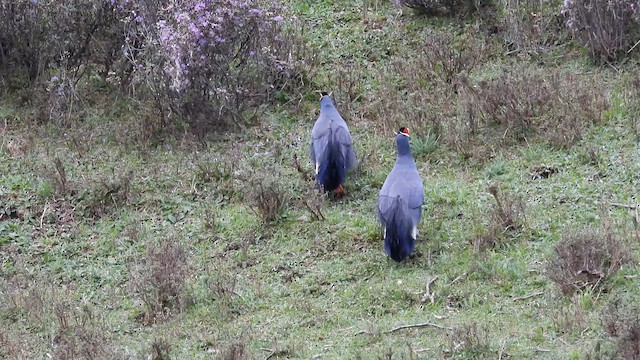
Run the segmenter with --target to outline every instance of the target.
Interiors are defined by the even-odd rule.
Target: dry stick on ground
[[[392,333],[400,330],[412,328],[431,327],[437,328],[443,330],[447,330],[451,331],[452,329],[451,328],[436,324],[434,323],[427,322],[423,323],[406,325],[399,326],[387,332],[388,333]]]
[[[612,206],[619,207],[628,208],[626,209],[634,210],[635,212],[635,219],[633,219],[637,222],[640,222],[640,217],[638,211],[639,207],[640,209],[640,204],[632,205],[623,204],[615,203],[611,203]]]
[[[519,297],[514,298],[513,300],[514,302],[517,301],[528,299],[536,296],[543,295],[544,293],[544,291],[540,291],[542,292],[538,292],[530,294],[529,294]]]
[[[460,280],[465,276],[466,276],[466,273],[464,273],[460,275],[453,280],[447,285],[450,286],[454,284]]]
[[[266,352],[270,352],[271,353],[267,356],[265,360],[267,360],[274,356],[279,356],[286,355],[290,352],[288,350],[284,349],[283,350],[267,348],[261,348],[259,349]]]
[[[425,303],[427,299],[429,299],[431,304],[434,304],[435,300],[435,292],[431,293],[430,288],[431,284],[437,280],[439,276],[436,276],[432,278],[428,277],[427,279],[426,286],[426,290],[421,300],[421,303]]]

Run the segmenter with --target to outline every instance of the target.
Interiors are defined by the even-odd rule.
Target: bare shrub
[[[491,249],[518,235],[527,226],[526,215],[526,209],[524,201],[519,197],[504,191],[500,191],[499,186],[495,184],[488,187],[487,191],[492,195],[494,202],[491,208],[487,211],[483,210],[481,217],[488,215],[488,224],[484,225],[481,231],[469,239],[470,244],[476,253]]]
[[[602,320],[603,326],[609,335],[616,340],[616,354],[618,358],[636,360],[640,359],[640,306],[637,298],[629,294],[623,295],[619,294],[614,297],[602,311]]]
[[[87,305],[82,306],[80,311],[76,310],[69,303],[59,302],[54,308],[57,324],[56,336],[51,340],[54,347],[54,358],[59,359],[75,359],[79,358],[92,359],[110,359],[115,358],[114,354],[107,344],[108,344],[106,335],[108,332],[103,320]]]
[[[555,317],[554,315],[554,322],[558,332],[564,334],[571,334],[575,332],[582,332],[588,325],[588,317],[587,313],[581,304],[579,296],[573,296],[571,303],[567,306],[558,307]]]
[[[624,80],[623,87],[623,91],[622,95],[627,118],[628,118],[633,132],[637,140],[640,139],[640,75],[634,74],[636,75]],[[638,10],[638,11],[640,15],[640,10]]]
[[[65,166],[59,158],[55,158],[53,161],[54,169],[53,171],[49,173],[52,179],[57,193],[62,196],[66,195],[69,188],[69,182],[68,180]]]
[[[172,358],[170,354],[172,346],[170,344],[166,339],[155,339],[151,345],[150,350],[150,355],[149,360],[171,360]]]
[[[220,360],[244,360],[249,358],[246,349],[247,346],[245,342],[236,342],[224,347],[216,358]]]
[[[466,82],[464,88],[467,111],[471,111],[479,117],[486,131],[493,130],[492,138],[508,143],[523,141],[537,133],[556,147],[568,148],[581,138],[585,129],[600,120],[607,103],[603,92],[593,90],[597,87],[590,78],[579,78],[575,75],[552,71],[545,73],[520,70],[507,70],[496,78],[474,84]],[[473,132],[473,127],[467,131]]]
[[[474,321],[469,323],[463,324],[454,328],[453,331],[447,334],[447,338],[449,342],[449,351],[455,354],[459,354],[467,358],[479,358],[487,355],[491,352],[489,330],[488,326],[484,325],[480,325]]]
[[[538,0],[501,0],[504,16],[505,28],[502,32],[502,36],[509,49],[513,52],[522,51],[532,53],[536,53],[541,50],[545,50],[549,47],[564,41],[569,34],[564,26],[562,16],[556,12],[559,1],[553,1],[549,2]]]
[[[239,192],[235,184],[236,178],[234,174],[235,172],[235,167],[234,162],[217,159],[198,162],[194,171],[197,189],[208,187],[213,187],[215,192],[225,201],[229,201],[234,198],[241,196],[241,192]]]
[[[602,285],[606,280],[615,274],[628,259],[626,246],[615,236],[609,227],[591,228],[575,232],[568,232],[564,234],[561,240],[554,248],[554,255],[548,260],[546,271],[547,276],[558,285],[561,291],[566,295],[570,295],[579,290],[592,289]]]
[[[75,295],[67,290],[61,290],[48,279],[29,279],[14,277],[0,284],[1,306],[12,320],[23,322],[31,326],[38,336],[38,342],[42,341],[41,337],[46,337],[47,342],[51,347],[52,357],[56,359],[113,359],[124,358],[121,353],[115,352],[108,337],[109,331],[104,319],[95,309],[86,304],[78,304],[72,300]],[[19,343],[27,348],[30,339],[25,339]]]
[[[277,182],[272,181],[266,184],[258,183],[255,187],[254,193],[252,197],[252,202],[251,209],[266,223],[272,223],[279,219],[285,209],[288,198]]]
[[[493,221],[495,225],[495,227],[501,230],[501,232],[514,231],[518,231],[523,229],[526,223],[525,206],[523,200],[512,194],[500,192],[498,185],[493,185],[489,186],[488,191],[492,196],[495,202],[492,212]]]
[[[6,331],[7,330],[0,330],[0,357],[5,358],[16,358],[19,351],[19,346],[12,341]]]
[[[115,1],[84,0],[67,1],[63,4],[49,0],[32,1],[28,0],[0,1],[0,17],[4,20],[0,25],[0,54],[0,78],[5,79],[11,88],[20,87],[25,81],[33,84],[40,80],[48,81],[51,77],[51,72],[57,69],[65,69],[69,71],[69,79],[73,79],[72,85],[76,84],[78,80],[91,74],[90,68],[101,67],[100,73],[106,75],[112,68],[113,64],[124,58],[119,51],[125,39],[125,22],[126,14],[117,7]]]
[[[396,0],[396,3],[412,8],[420,12],[430,15],[442,15],[457,16],[465,12],[469,14],[474,12],[482,7],[493,5],[493,1],[489,0]]]
[[[133,172],[129,171],[119,176],[115,176],[115,169],[112,169],[112,176],[106,176],[93,184],[79,193],[77,197],[77,209],[81,210],[86,216],[90,217],[99,218],[107,214],[111,211],[128,203],[132,196],[131,187],[131,182],[133,178]]]
[[[470,73],[483,59],[486,55],[486,49],[487,45],[479,30],[470,27],[462,34],[456,35],[451,31],[438,31],[425,34],[425,45],[419,58],[419,61],[424,61],[427,68],[432,72],[433,76],[440,79],[446,83],[450,84],[454,83],[462,72]]]
[[[600,63],[615,62],[625,57],[640,35],[640,4],[634,0],[566,0],[562,11],[566,18],[566,24],[576,38],[589,52],[590,57],[595,61]]]
[[[171,310],[179,308],[185,301],[183,294],[187,280],[191,272],[188,262],[188,254],[182,245],[172,239],[165,239],[157,243],[149,243],[145,257],[140,263],[130,269],[132,281],[132,286],[142,299],[145,307],[145,312],[141,314],[143,322],[148,324],[157,322],[171,315]]]

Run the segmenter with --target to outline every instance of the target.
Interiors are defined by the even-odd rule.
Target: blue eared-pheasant
[[[352,142],[350,133],[346,123],[335,107],[332,100],[326,93],[322,93],[320,101],[320,114],[312,130],[311,149],[311,158],[314,164],[315,168],[316,181],[321,188],[339,197],[344,194],[344,190],[343,186],[347,172],[353,168],[356,164],[356,155],[352,147]]]
[[[424,193],[422,181],[417,169],[410,149],[408,129],[403,127],[396,136],[397,152],[397,159],[393,168],[386,178],[379,195],[377,210],[379,220],[384,228],[384,247],[386,254],[395,261],[400,262],[413,252],[417,235],[417,226],[421,217],[421,208],[424,198]]]

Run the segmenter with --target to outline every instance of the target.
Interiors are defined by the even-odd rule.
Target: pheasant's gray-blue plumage
[[[346,173],[356,165],[356,156],[352,146],[352,142],[349,130],[346,123],[335,107],[331,99],[328,95],[322,95],[320,102],[320,114],[312,130],[311,151],[311,158],[314,164],[316,179],[319,185],[326,191],[335,191],[341,195],[343,191],[342,185],[345,181]]]
[[[397,159],[393,168],[387,177],[380,192],[377,211],[379,220],[384,228],[384,250],[394,261],[399,262],[406,258],[414,249],[417,232],[417,226],[421,217],[421,208],[424,198],[423,184],[410,150],[408,130],[402,127],[400,131],[396,136],[397,150]]]

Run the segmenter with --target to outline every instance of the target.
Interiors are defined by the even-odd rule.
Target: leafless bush
[[[563,11],[566,17],[566,24],[578,41],[587,48],[592,59],[601,63],[617,61],[626,56],[640,35],[640,3],[636,0],[566,0]]]
[[[636,74],[628,79],[625,79],[623,87],[623,99],[627,116],[630,122],[631,127],[636,139],[640,139],[640,75]],[[640,15],[640,10],[638,10],[638,11]]]
[[[610,336],[616,339],[616,352],[617,358],[624,359],[636,360],[640,359],[640,306],[637,297],[635,298],[629,294],[624,295],[616,295],[603,310],[602,315],[602,322],[605,329]]]
[[[489,330],[487,325],[478,325],[476,321],[464,324],[463,324],[454,328],[452,332],[447,334],[447,336],[449,343],[449,351],[455,354],[459,354],[467,358],[480,358],[487,355],[491,352]]]
[[[526,227],[526,209],[524,201],[520,198],[508,192],[500,191],[498,185],[495,184],[490,186],[487,190],[493,197],[494,203],[488,212],[484,211],[481,216],[489,215],[488,222],[479,233],[472,237],[469,241],[475,252],[479,253],[485,250],[493,248],[505,242],[506,239],[515,236]]]
[[[429,133],[439,137],[449,126],[449,120],[458,117],[458,78],[462,75],[471,73],[485,56],[486,43],[477,28],[470,26],[460,33],[454,29],[448,29],[435,31],[427,30],[423,33],[424,46],[413,53],[395,57],[390,60],[389,65],[376,74],[377,78],[376,82],[380,84],[377,95],[372,97],[373,101],[365,107],[365,118],[378,122],[385,126],[387,131],[395,130],[401,126],[407,126],[415,133]]]
[[[17,356],[19,349],[18,345],[11,340],[7,334],[6,330],[0,330],[0,357],[5,358],[17,358]]]
[[[565,295],[572,295],[576,290],[593,289],[599,286],[610,277],[614,275],[628,259],[627,248],[613,233],[609,227],[591,228],[576,232],[568,232],[564,234],[561,240],[554,248],[554,254],[547,263],[546,274],[552,281],[556,283]]]
[[[119,176],[115,176],[115,169],[113,169],[111,176],[101,179],[93,185],[80,192],[77,197],[77,209],[81,210],[87,217],[102,217],[113,209],[120,207],[128,203],[132,195],[131,188],[131,182],[133,178],[133,172],[129,171]]]
[[[249,358],[246,349],[247,345],[243,342],[235,342],[223,348],[222,350],[216,358],[220,360],[244,360]]]
[[[69,189],[68,184],[69,184],[65,167],[61,160],[58,157],[53,160],[54,167],[54,171],[50,172],[51,177],[54,183],[55,188],[57,193],[62,196],[66,195]]]
[[[564,334],[571,334],[574,332],[582,332],[588,325],[588,317],[587,313],[581,304],[578,297],[574,296],[570,305],[560,307],[557,311],[554,317],[554,321],[558,332]]]
[[[488,191],[492,196],[495,202],[495,205],[492,210],[493,214],[492,214],[496,228],[500,229],[501,232],[522,230],[526,223],[525,206],[523,200],[509,193],[500,192],[498,185],[489,186]]]
[[[517,51],[536,52],[559,43],[569,34],[566,30],[561,16],[557,11],[558,1],[549,2],[538,0],[501,0],[504,13],[505,28],[502,35],[507,46],[513,51]]]
[[[13,278],[0,284],[1,306],[11,317],[15,317],[14,321],[23,321],[37,329],[46,332],[47,343],[51,345],[52,356],[56,359],[114,359],[123,358],[122,354],[114,352],[108,337],[109,332],[102,316],[87,304],[78,304],[72,301],[74,294],[60,289],[47,279],[34,279]]]
[[[397,3],[417,10],[420,12],[430,15],[443,15],[456,16],[466,12],[469,14],[474,12],[482,7],[492,5],[494,1],[488,0],[396,0]]]
[[[60,302],[54,307],[54,311],[57,322],[57,329],[55,337],[51,341],[54,347],[54,358],[59,359],[75,359],[79,358],[92,359],[112,359],[116,357],[108,346],[107,337],[108,331],[103,321],[89,306],[85,305],[79,311],[73,308],[71,304],[64,302]]]
[[[266,223],[271,223],[279,219],[285,209],[287,201],[287,196],[281,188],[279,184],[272,180],[271,182],[266,184],[260,183],[256,185],[252,199],[251,209]]]
[[[486,42],[478,29],[468,28],[464,34],[456,36],[450,31],[438,31],[425,34],[425,45],[417,60],[424,63],[422,65],[429,69],[435,78],[438,78],[448,84],[454,83],[462,72],[470,73],[482,60],[486,55]]]
[[[148,243],[145,259],[137,266],[130,268],[133,289],[140,295],[145,307],[145,311],[142,315],[143,323],[154,323],[161,320],[170,315],[170,311],[177,308],[185,302],[183,296],[184,289],[191,270],[188,261],[188,254],[184,248],[173,239],[165,239],[157,243]]]
[[[466,82],[464,88],[467,110],[479,117],[486,130],[493,128],[495,133],[492,137],[497,138],[507,143],[524,140],[533,135],[538,134],[549,141],[552,145],[563,148],[568,148],[581,138],[585,129],[590,125],[600,120],[603,110],[608,106],[603,91],[593,91],[598,88],[590,78],[579,78],[575,75],[552,71],[547,73],[533,72],[520,69],[506,71],[497,78],[473,84]],[[473,127],[467,130],[473,133]]]
[[[235,170],[235,166],[233,162],[217,159],[216,160],[202,161],[197,164],[194,173],[197,188],[213,187],[215,192],[224,199],[228,201],[241,195],[235,183],[236,179],[234,175]]]
[[[170,344],[166,339],[155,339],[151,345],[150,354],[149,360],[171,360],[172,358],[170,354],[172,346]]]

